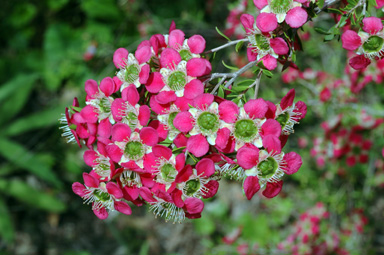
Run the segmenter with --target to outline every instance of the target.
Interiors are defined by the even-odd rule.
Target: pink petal
[[[114,144],[110,144],[106,146],[106,150],[110,159],[114,162],[118,162],[120,161],[123,154],[122,150],[116,145]]]
[[[175,166],[177,171],[179,171],[183,168],[185,164],[186,158],[184,153],[180,153],[182,154],[177,155],[175,161],[176,159],[176,164]]]
[[[366,56],[362,55],[359,55],[350,59],[349,62],[350,66],[356,70],[361,70],[365,68],[371,63],[370,59],[364,57]]]
[[[98,157],[98,153],[93,150],[87,150],[86,152],[85,150],[83,157],[84,161],[87,165],[92,167],[96,165],[97,165],[96,160]]]
[[[197,173],[200,177],[200,175],[204,177],[209,177],[215,173],[215,168],[214,163],[211,159],[205,158],[204,158],[197,163],[195,167],[197,171]]]
[[[160,158],[161,157],[167,160],[169,160],[171,158],[172,154],[172,150],[170,148],[157,144],[159,145],[155,145],[152,149],[153,153],[155,156]]]
[[[165,85],[163,81],[162,76],[159,72],[154,72],[150,74],[148,80],[146,84],[146,89],[151,93],[158,93],[164,86]]]
[[[284,55],[288,54],[289,50],[289,48],[285,40],[280,37],[278,37],[270,39],[270,45],[275,53],[279,55]]]
[[[148,126],[153,128],[157,131],[159,138],[159,142],[160,142],[164,141],[167,137],[168,134],[168,130],[166,126],[161,123],[157,120],[154,120],[150,122]]]
[[[170,33],[174,30],[176,29],[176,25],[174,20],[173,19],[170,25],[169,32]]]
[[[120,88],[123,83],[116,75],[115,77],[114,75],[113,80],[115,84],[115,89],[114,93],[120,90]]]
[[[139,109],[139,114],[138,118],[140,125],[145,126],[146,126],[150,118],[150,110],[148,106],[146,105],[141,105]]]
[[[149,78],[150,72],[150,66],[147,64],[146,64],[141,67],[141,70],[139,74],[139,82],[142,84],[146,84]]]
[[[97,135],[104,138],[109,138],[111,135],[112,125],[109,120],[110,119],[106,118],[99,123],[97,131]]]
[[[251,200],[254,195],[255,194],[259,191],[260,187],[259,180],[256,176],[248,176],[245,180],[243,184],[243,188],[246,196],[248,200]]]
[[[188,140],[187,145],[187,150],[197,157],[201,157],[205,155],[208,151],[209,149],[209,145],[206,139],[202,134],[198,134],[198,135],[191,136]]]
[[[204,50],[206,46],[206,42],[204,38],[200,35],[194,35],[188,39],[187,43],[190,49],[191,53],[198,54],[202,53]]]
[[[193,170],[191,166],[190,165],[186,165],[178,174],[176,177],[175,181],[176,183],[180,183],[188,181],[190,176],[193,174]]]
[[[253,119],[260,118],[264,118],[266,113],[268,110],[268,106],[264,99],[260,98],[258,99],[252,99],[247,102],[244,106],[244,109],[249,116]]]
[[[176,137],[173,141],[173,142],[176,146],[178,148],[182,147],[186,147],[187,145],[188,138],[183,134],[181,133],[176,136]]]
[[[100,219],[103,220],[108,218],[108,214],[107,210],[103,207],[99,208],[101,209],[94,209],[93,211],[96,216]]]
[[[86,189],[84,185],[78,182],[76,182],[72,184],[72,189],[74,193],[81,197],[84,197],[85,195],[85,189]]]
[[[160,104],[155,100],[155,96],[152,96],[150,99],[150,108],[156,113],[162,115],[160,114],[164,114],[170,110],[170,104]],[[115,102],[117,100],[116,98]]]
[[[281,190],[283,185],[283,181],[278,181],[280,182],[273,183],[267,182],[266,187],[262,194],[266,197],[268,198],[272,198],[276,196],[280,193]]]
[[[151,54],[152,55],[150,46],[145,46],[138,48],[135,53],[135,57],[138,61],[140,65],[141,64],[147,62],[151,58]]]
[[[277,121],[273,119],[269,119],[265,121],[261,128],[261,137],[267,136],[268,135],[272,135],[276,137],[279,137],[281,133],[282,129],[281,126],[278,121]]]
[[[120,141],[125,141],[129,140],[131,133],[131,129],[127,124],[121,123],[116,123],[112,128],[111,135],[112,133],[112,142],[117,141],[122,142]]]
[[[113,58],[113,62],[118,69],[121,68],[125,67],[126,65],[125,61],[127,60],[128,56],[128,51],[124,48],[118,48],[114,53]]]
[[[278,154],[281,153],[281,143],[279,139],[276,136],[272,135],[268,135],[263,138],[263,147],[269,152],[273,152]]]
[[[266,102],[268,106],[268,110],[265,116],[268,120],[270,118],[274,119],[275,118],[276,106],[275,104],[269,101],[266,101]]]
[[[146,187],[141,187],[140,190],[140,195],[145,201],[150,202],[155,202],[157,201],[153,196],[151,191]]]
[[[204,59],[200,58],[193,58],[189,60],[188,61],[186,67],[188,76],[197,77],[204,75],[206,71],[204,68],[201,67],[206,66],[206,62]]]
[[[197,79],[193,79],[193,80],[186,84],[184,88],[184,97],[188,99],[193,99],[198,96],[204,93],[204,86],[202,82],[201,81]]]
[[[94,97],[99,91],[98,85],[96,81],[92,79],[90,79],[85,82],[85,90],[87,94],[87,96],[92,97],[90,98],[94,98]]]
[[[140,134],[140,138],[144,144],[148,145],[149,146],[153,146],[158,143],[158,135],[155,129],[154,129],[150,127],[145,127],[141,129]]]
[[[266,0],[253,0],[255,6],[260,10],[264,8],[268,3],[268,1]]]
[[[302,8],[300,7],[295,7],[287,12],[287,14],[285,20],[288,25],[293,28],[298,28],[305,24],[307,22],[308,16],[307,12]]]
[[[231,101],[225,100],[219,104],[218,110],[219,110],[220,119],[226,122],[227,123],[235,123],[237,118],[237,116],[239,113],[239,108],[235,103]]]
[[[259,160],[259,149],[255,148],[253,148],[243,147],[239,149],[236,156],[238,164],[243,168],[246,169],[250,169],[255,166],[256,166]]]
[[[212,69],[212,67],[210,61],[206,59],[203,59],[205,63],[205,70],[203,74],[201,75],[207,75],[211,73]]]
[[[363,19],[363,29],[366,33],[367,32],[372,35],[376,34],[379,32],[383,30],[383,25],[381,19],[376,17],[367,17]]]
[[[97,179],[93,176],[89,174],[84,172],[83,174],[84,184],[88,187],[98,188],[99,184],[100,183],[98,179]]]
[[[98,120],[98,116],[97,109],[89,105],[87,105],[82,109],[80,113],[82,118],[88,123],[96,123]]]
[[[280,103],[280,106],[282,110],[285,110],[287,107],[292,106],[295,96],[295,89],[291,89],[282,99]]]
[[[128,101],[132,106],[135,106],[138,102],[140,98],[139,94],[135,86],[136,85],[131,84],[122,91],[122,98],[124,101]]]
[[[123,194],[121,190],[116,183],[112,182],[108,182],[106,185],[106,188],[109,194],[114,196],[117,199],[121,199],[123,196]]]
[[[253,30],[254,21],[254,17],[252,15],[248,14],[242,14],[240,18],[240,20],[242,24],[245,29],[246,33],[247,33]]]
[[[112,102],[111,109],[112,115],[115,121],[120,122],[124,116],[124,112],[126,108],[126,101],[125,101],[121,98],[117,98]]]
[[[204,93],[206,94],[202,94],[194,99],[193,101],[193,105],[194,107],[199,109],[204,110],[209,106],[211,105],[214,100],[214,96],[212,94]]]
[[[295,113],[299,113],[299,115],[294,116],[294,118],[296,121],[300,121],[301,119],[305,118],[307,111],[307,106],[304,102],[300,101],[298,101],[295,105],[294,113],[295,111]]]
[[[220,149],[221,150],[225,149],[228,143],[230,136],[231,133],[229,129],[227,128],[221,128],[223,129],[219,129],[217,133],[217,137],[215,141],[215,147]]]
[[[145,154],[143,158],[143,163],[144,169],[148,172],[152,172],[157,169],[157,166],[158,162],[156,161],[157,159],[153,153],[147,153],[149,154]]]
[[[253,61],[255,61],[257,58],[257,51],[256,53],[255,48],[251,47],[248,47],[247,50],[247,57],[250,62]]]
[[[197,214],[202,212],[204,208],[204,204],[200,199],[192,197],[193,198],[187,198],[185,201],[185,206],[188,213],[193,214]]]
[[[203,198],[205,199],[213,197],[217,192],[219,187],[219,182],[215,180],[210,180],[205,186],[205,187],[208,191],[203,194]]]
[[[274,70],[277,66],[277,62],[276,58],[275,58],[272,56],[268,54],[269,55],[267,55],[262,58],[261,58],[259,62],[262,61],[263,65],[269,70]]]
[[[188,99],[184,96],[185,97],[177,97],[176,101],[174,103],[180,110],[181,111],[188,111],[190,107],[191,104],[192,106],[193,101],[192,99]],[[184,94],[186,94],[185,91]]]
[[[100,84],[100,90],[104,93],[106,97],[108,97],[112,94],[114,93],[115,89],[115,84],[112,78],[108,77],[107,77],[103,79]]]
[[[256,24],[258,28],[259,28],[261,32],[266,33],[270,32],[276,29],[278,25],[277,19],[275,14],[271,13],[261,13],[257,16],[256,20]]]
[[[135,186],[125,186],[123,190],[124,198],[130,201],[131,201],[130,199],[135,200],[138,198],[139,194],[139,189]],[[127,199],[126,197],[127,193],[129,197],[128,197],[129,199]]]
[[[300,155],[294,152],[290,152],[290,153],[285,154],[283,159],[287,164],[287,166],[285,170],[284,168],[284,172],[289,175],[296,173],[298,171],[302,164],[302,160]]]
[[[174,91],[162,91],[162,92],[155,96],[155,100],[160,104],[167,104],[176,100],[177,98],[177,97]]]
[[[193,118],[190,112],[186,111],[185,111],[177,114],[173,121],[174,126],[179,130],[182,132],[189,132],[193,127]]]
[[[115,210],[119,211],[119,212],[127,215],[131,215],[132,211],[129,205],[126,203],[122,201],[116,201],[115,200],[114,205]]]
[[[171,31],[168,38],[168,42],[169,46],[175,49],[179,49],[183,44],[185,35],[184,32],[178,29],[174,29],[176,30]]]
[[[181,208],[185,205],[183,199],[182,201],[182,196],[183,194],[181,190],[177,189],[170,195],[172,195],[172,199],[177,207]]]
[[[179,53],[174,49],[170,48],[167,48],[161,53],[160,62],[162,68],[166,67],[172,69],[181,61],[181,57]]]
[[[352,51],[358,49],[362,44],[360,36],[354,31],[350,30],[348,30],[344,32],[341,37],[342,43],[343,48],[347,50],[351,50]]]

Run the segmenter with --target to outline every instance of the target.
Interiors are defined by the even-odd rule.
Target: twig
[[[262,74],[262,70],[260,70],[256,80],[255,81],[255,90],[254,97],[252,98],[257,99],[258,93],[259,88]]]
[[[218,47],[205,52],[205,54],[216,52],[220,50],[235,44],[237,44],[237,43],[242,41],[245,42],[250,41],[246,38],[242,39],[236,40],[235,41],[231,41],[225,44]]]

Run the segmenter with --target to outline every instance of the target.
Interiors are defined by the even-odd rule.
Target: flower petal
[[[279,154],[280,152],[281,154],[281,143],[279,139],[276,136],[272,135],[268,135],[263,138],[263,147],[266,148],[267,151],[271,153],[271,152]]]
[[[135,85],[132,84],[125,88],[124,88],[121,95],[123,100],[126,101],[127,101],[133,106],[135,106],[138,102],[140,98],[140,97]]]
[[[193,118],[190,112],[186,111],[185,111],[177,114],[173,121],[174,126],[179,130],[182,132],[189,132],[193,127]]]
[[[278,37],[270,39],[270,45],[274,52],[279,55],[284,55],[288,54],[289,50],[288,46],[284,39],[280,37]]]
[[[238,164],[243,168],[246,169],[250,169],[258,164],[259,158],[259,149],[255,148],[254,148],[243,147],[239,149],[236,156]]]
[[[204,38],[200,35],[193,35],[193,36],[189,38],[187,42],[188,46],[190,49],[191,53],[198,54],[202,53],[204,50],[206,46],[206,42]]]
[[[282,110],[285,110],[287,107],[292,106],[295,96],[295,89],[291,89],[282,99],[280,103],[280,106]]]
[[[276,29],[278,25],[277,19],[275,14],[271,13],[261,13],[257,16],[256,20],[256,24],[258,28],[259,28],[261,32],[266,33],[270,32]]]
[[[85,150],[83,157],[84,161],[87,165],[92,167],[96,165],[97,165],[96,159],[98,158],[98,153],[93,150],[87,150],[86,152]]]
[[[342,46],[344,49],[353,51],[359,48],[362,44],[360,36],[354,31],[350,30],[348,30],[344,32],[341,37],[342,45]]]
[[[179,53],[174,49],[170,48],[167,48],[161,53],[160,62],[162,68],[166,67],[171,69],[175,68],[181,60],[181,57]]]
[[[283,160],[287,163],[287,167],[284,170],[285,173],[289,175],[296,173],[298,171],[302,164],[302,159],[300,155],[294,152],[290,152],[290,153],[285,154]]]
[[[188,140],[187,145],[187,150],[197,157],[201,157],[205,155],[208,151],[209,149],[209,145],[206,139],[202,134],[198,134],[198,135],[191,136]]]
[[[178,29],[175,29],[171,31],[168,38],[168,42],[169,46],[175,49],[179,49],[183,44],[185,36],[184,32]]]
[[[262,194],[266,197],[268,198],[272,198],[276,196],[280,193],[281,190],[283,185],[283,181],[279,181],[275,183],[273,183],[267,182],[266,187]]]
[[[206,71],[203,67],[206,66],[206,62],[204,59],[200,58],[193,58],[189,60],[188,61],[186,67],[188,76],[197,77],[204,75]]]
[[[159,72],[154,72],[150,74],[147,82],[146,85],[145,84],[147,90],[151,93],[158,93],[164,86],[165,85],[163,81],[162,76]]]
[[[84,197],[85,195],[85,191],[86,189],[84,185],[78,182],[76,182],[72,184],[72,189],[74,193],[81,197]]]
[[[115,200],[114,205],[115,210],[119,211],[119,212],[127,215],[131,215],[132,213],[132,211],[129,205],[126,203],[122,201],[116,201]]]
[[[141,105],[139,109],[139,114],[138,119],[141,126],[146,126],[150,118],[150,110],[148,106],[146,105]]]
[[[185,201],[185,207],[188,213],[191,214],[197,214],[202,212],[204,208],[204,204],[200,199],[192,197],[193,198],[187,198]]]
[[[94,214],[100,219],[103,220],[108,218],[108,214],[107,210],[103,207],[102,207],[98,209],[93,209]]]
[[[383,30],[383,25],[381,19],[376,17],[367,17],[363,19],[363,29],[366,33],[367,32],[372,35],[376,34],[379,32]]]
[[[115,89],[115,84],[112,78],[108,77],[105,77],[100,83],[100,90],[104,93],[106,97],[108,97],[112,94],[114,93]]]
[[[140,64],[147,62],[151,58],[151,54],[152,55],[150,46],[144,46],[139,48],[138,48],[135,53],[135,57],[139,63]]]
[[[114,196],[117,199],[121,199],[123,196],[123,194],[121,190],[116,183],[112,182],[108,182],[106,185],[106,188],[109,194]]]
[[[172,154],[172,150],[170,148],[157,144],[159,145],[155,145],[152,149],[154,155],[159,158],[161,157],[167,159],[165,160],[169,160],[171,158]]]
[[[226,122],[227,123],[235,123],[237,116],[239,113],[239,108],[234,102],[227,100],[225,100],[219,104],[218,110],[219,110],[220,119]]]
[[[124,48],[118,48],[114,53],[113,58],[113,62],[115,65],[117,69],[122,68],[126,66],[126,61],[128,57],[128,51]]]
[[[291,27],[294,28],[298,28],[305,24],[307,22],[308,16],[307,12],[302,8],[300,7],[295,7],[287,12],[287,14],[285,18],[286,23]]]
[[[140,138],[144,144],[148,145],[149,146],[153,146],[158,143],[158,135],[155,129],[154,129],[150,127],[145,127],[141,129],[140,134]]]
[[[114,125],[113,125],[111,133],[112,135],[112,141],[118,141],[120,142],[129,139],[131,134],[131,128],[126,124],[122,123],[118,123]]]
[[[214,100],[214,96],[212,94],[204,93],[197,97],[193,100],[193,106],[196,108],[203,110],[207,108],[207,107],[211,105]]]
[[[98,188],[100,181],[93,176],[89,174],[84,172],[83,175],[84,184],[88,187]]]
[[[90,79],[85,82],[85,90],[86,92],[88,97],[94,98],[94,97],[99,91],[98,85],[96,81],[92,79]]]
[[[196,166],[197,174],[202,176],[205,177],[209,177],[215,173],[215,168],[214,163],[211,159],[205,158],[201,160],[196,164]]]
[[[254,17],[252,15],[248,14],[242,14],[240,18],[240,20],[242,24],[245,29],[246,33],[251,32],[253,29],[254,21]]]
[[[204,93],[204,87],[203,83],[199,80],[197,79],[193,79],[193,80],[186,84],[184,88],[184,97],[188,99],[193,99],[200,95]]]
[[[264,99],[260,98],[258,99],[252,99],[247,102],[244,106],[244,109],[249,116],[253,119],[260,118],[264,118],[266,113],[268,110],[268,106]]]
[[[252,198],[260,189],[259,179],[255,176],[248,176],[245,180],[243,184],[243,188],[246,196],[248,200],[251,200]]]

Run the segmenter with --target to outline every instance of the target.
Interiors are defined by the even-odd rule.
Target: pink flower
[[[179,52],[180,55],[182,60],[187,61],[193,58],[200,58],[200,54],[203,53],[204,49],[205,49],[206,43],[205,39],[200,35],[194,35],[188,39],[185,39],[185,35],[184,32],[178,29],[175,29],[170,32],[168,36],[165,36],[165,40],[166,44],[168,44],[169,47],[174,49]]]
[[[75,131],[79,123],[74,120],[74,116],[69,114],[69,110],[67,107],[64,114],[62,114],[63,116],[59,120],[61,124],[65,125],[59,128],[63,130],[63,132],[62,136],[65,137],[68,143],[72,143],[74,142],[78,144],[80,148],[82,147],[78,136],[77,132]],[[74,109],[79,107],[79,104],[77,98],[74,98],[71,110],[78,113],[79,112]]]
[[[83,177],[85,186],[79,182],[73,183],[72,188],[75,194],[76,194],[83,198],[87,204],[92,203],[92,209],[96,216],[101,219],[106,219],[108,216],[108,211],[112,210],[116,210],[122,213],[129,215],[131,214],[131,209],[128,204],[122,201],[121,200],[123,196],[122,192],[116,183],[112,182],[101,182],[93,176],[87,173],[83,173]]]
[[[307,22],[308,16],[306,10],[302,8],[302,4],[306,3],[306,0],[282,0],[284,1],[277,0],[273,0],[269,1],[265,0],[254,0],[253,2],[257,8],[261,10],[261,13],[273,14],[278,23],[282,23],[285,20],[288,25],[293,28],[299,28]],[[269,21],[265,21],[266,23]]]
[[[114,164],[110,158],[108,157],[107,152],[105,148],[105,145],[99,142],[97,151],[91,150],[89,150],[85,151],[84,155],[83,155],[85,163],[93,168],[94,173],[98,176],[100,180],[105,181],[111,180],[110,179],[112,174],[115,168]]]
[[[269,70],[274,70],[277,66],[277,60],[280,55],[286,55],[289,50],[287,43],[283,39],[279,37],[271,38],[271,31],[277,28],[277,22],[276,18],[273,14],[261,13],[257,18],[255,23],[253,16],[248,14],[243,14],[240,19],[247,33],[247,36],[250,43],[249,43],[247,51],[248,61],[255,61],[256,59],[259,61],[263,61],[263,65]]]
[[[150,60],[152,54],[150,46],[146,45],[141,47],[136,50],[135,55],[129,53],[126,49],[122,48],[117,49],[114,54],[113,59],[116,68],[120,69],[117,75],[118,79],[122,82],[120,89],[121,91],[132,83],[138,88],[141,84],[145,84],[148,79],[150,70],[150,66],[146,63]]]
[[[342,40],[343,48],[356,52],[358,56],[351,58],[349,62],[353,69],[360,70],[366,68],[370,64],[372,59],[381,59],[384,55],[384,38],[383,25],[380,18],[372,17],[368,17],[363,19],[363,31],[357,33],[351,30],[347,30],[342,36]]]

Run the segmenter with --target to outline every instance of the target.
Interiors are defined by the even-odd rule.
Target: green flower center
[[[179,112],[173,112],[169,114],[168,122],[168,126],[176,130],[176,128],[173,123],[173,121],[178,113]]]
[[[384,43],[384,39],[380,37],[376,36],[371,36],[363,45],[363,47],[364,51],[368,53],[372,53],[379,52],[382,48]]]
[[[286,112],[281,114],[276,118],[276,122],[277,120],[280,124],[282,128],[283,129],[286,125],[289,119],[289,115],[288,112]]]
[[[169,86],[171,90],[176,91],[183,89],[187,82],[187,76],[184,72],[180,71],[176,71],[172,73],[171,73],[168,79],[168,86]]]
[[[181,50],[179,53],[181,57],[182,60],[187,61],[191,59],[192,58],[192,54],[187,50],[183,49],[185,50]]]
[[[235,137],[244,141],[248,142],[252,140],[256,135],[258,131],[258,129],[254,122],[252,120],[246,119],[244,120],[240,120],[235,123],[235,127],[234,132]]]
[[[99,200],[103,202],[105,202],[109,200],[110,200],[110,195],[106,192],[104,192],[100,190],[95,190],[94,192],[94,196]]]
[[[271,10],[274,14],[284,14],[288,12],[291,8],[292,2],[292,0],[272,0],[269,5],[269,6]]]
[[[263,35],[259,34],[255,34],[255,36],[256,46],[261,50],[262,50],[266,51],[270,49],[270,47],[268,39]]]
[[[140,69],[138,65],[134,64],[133,64],[126,67],[125,77],[125,81],[127,81],[129,83],[134,83],[139,77],[139,71]]]
[[[111,106],[110,101],[106,98],[101,98],[99,101],[98,107],[99,105],[99,110],[103,113],[109,113],[111,110]]]
[[[278,167],[278,164],[274,158],[270,157],[259,163],[257,167],[260,172],[260,176],[264,178],[269,178],[273,176],[273,175],[276,171]]]
[[[135,159],[141,158],[143,156],[144,152],[143,144],[137,141],[131,141],[127,143],[124,151],[125,155],[127,155],[129,158],[134,160]]]
[[[215,132],[218,130],[219,124],[219,117],[214,114],[208,112],[204,112],[198,117],[197,122],[198,126],[200,127],[201,131],[210,132]]]
[[[189,196],[193,196],[200,188],[200,181],[196,179],[194,179],[186,182],[184,189],[186,195]]]
[[[161,173],[161,175],[164,181],[169,182],[173,182],[175,179],[178,172],[177,171],[173,166],[173,165],[168,163],[163,165],[160,171]]]

